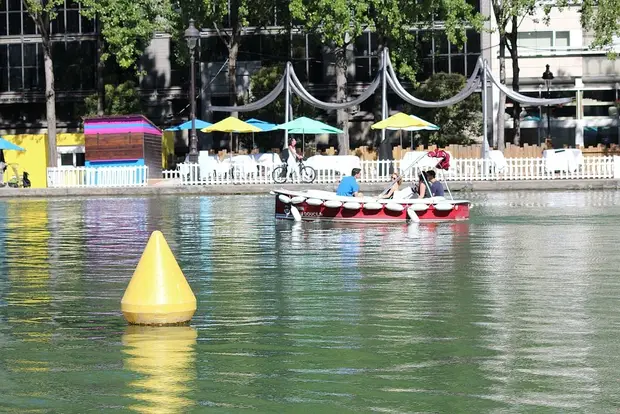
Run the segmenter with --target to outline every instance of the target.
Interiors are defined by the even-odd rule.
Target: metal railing
[[[119,166],[117,167],[59,167],[47,169],[47,187],[52,188],[83,187],[129,187],[146,186],[148,178],[148,166]]]

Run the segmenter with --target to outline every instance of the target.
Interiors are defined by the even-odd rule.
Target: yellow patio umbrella
[[[371,126],[372,129],[404,129],[414,127],[428,127],[434,125],[417,117],[412,117],[404,113],[398,113],[386,119],[372,125]]]
[[[231,156],[232,154],[232,132],[242,133],[263,132],[260,128],[245,122],[234,117],[230,116],[231,117],[225,118],[225,119],[205,128],[201,129],[201,131],[206,133],[213,132],[226,132],[231,133]]]

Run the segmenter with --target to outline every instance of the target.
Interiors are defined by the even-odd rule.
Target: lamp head
[[[193,52],[196,46],[197,41],[200,36],[200,34],[199,30],[195,27],[194,23],[194,19],[190,19],[189,23],[189,27],[185,30],[185,38],[190,52]]]

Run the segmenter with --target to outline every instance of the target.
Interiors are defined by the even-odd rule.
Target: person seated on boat
[[[433,197],[444,196],[444,189],[442,183],[436,179],[436,172],[431,170],[427,172],[427,178],[429,182],[430,186],[430,191]]]
[[[380,194],[377,198],[382,199],[391,199],[393,198],[395,193],[399,190],[401,185],[402,185],[402,177],[400,176],[396,173],[392,173],[391,180],[391,185],[388,191],[384,194]]]
[[[417,196],[417,198],[431,198],[432,194],[429,187],[426,172],[422,172],[418,178],[418,182],[415,188],[414,187],[414,192]]]
[[[357,168],[353,168],[350,176],[343,177],[336,191],[336,195],[340,196],[357,197],[363,197],[363,194],[359,190],[359,185],[357,182],[361,175],[361,169]]]

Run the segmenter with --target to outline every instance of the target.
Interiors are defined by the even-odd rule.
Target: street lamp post
[[[548,64],[547,63],[545,72],[542,74],[542,78],[545,83],[547,90],[547,99],[551,98],[550,97],[550,87],[554,78],[553,74],[550,70],[550,65]],[[551,140],[550,118],[550,107],[551,106],[547,105],[547,120],[548,126],[547,130],[548,134],[547,138]]]
[[[190,93],[189,93],[191,112],[190,116],[191,118],[191,129],[189,143],[190,144],[189,159],[189,163],[197,163],[198,159],[197,143],[197,139],[195,123],[196,115],[195,88],[195,60],[194,53],[198,38],[199,40],[200,33],[194,24],[194,20],[190,18],[189,26],[185,31],[185,36],[190,54],[190,84]]]

